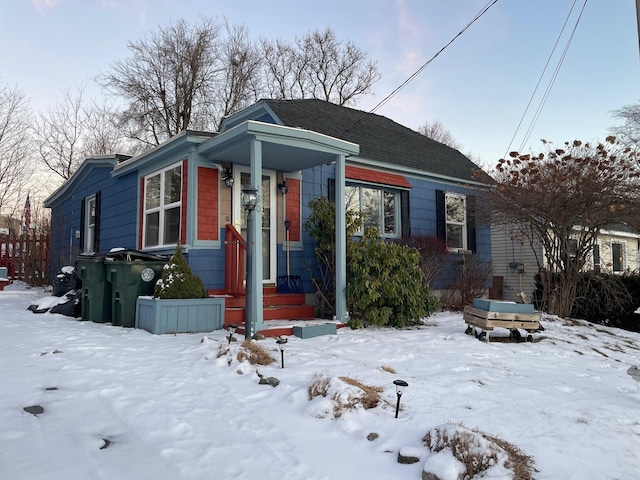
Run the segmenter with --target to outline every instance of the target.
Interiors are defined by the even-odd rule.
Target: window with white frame
[[[181,211],[182,187],[182,166],[179,164],[145,177],[144,224],[144,240],[143,245],[147,247],[167,245],[173,245],[179,242]]]
[[[466,198],[464,195],[447,192],[445,195],[445,212],[446,234],[446,240],[447,244],[450,248],[467,250],[467,231]]]
[[[624,269],[624,243],[619,243],[614,242],[611,244],[612,266],[612,272],[622,272]]]
[[[95,251],[96,220],[96,195],[85,198],[84,215],[84,234],[82,247],[84,253],[91,253]]]
[[[400,192],[373,186],[359,185],[352,185],[347,185],[345,192],[347,209],[356,211],[362,214],[363,225],[358,234],[363,234],[366,228],[373,228],[377,229],[379,235],[383,237],[399,237],[401,233],[400,224]]]

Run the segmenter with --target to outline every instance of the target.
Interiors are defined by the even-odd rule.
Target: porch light
[[[233,324],[232,324],[228,326],[229,336],[229,344],[230,344],[233,338],[233,336],[237,328],[237,325]]]
[[[283,177],[282,183],[278,185],[278,188],[280,192],[282,195],[286,195],[288,192],[288,187],[286,183],[286,181]]]
[[[234,178],[233,178],[231,170],[229,168],[225,168],[222,172],[222,179],[229,188],[233,187],[234,182]]]
[[[395,418],[398,418],[398,415],[400,403],[400,399],[403,393],[404,389],[404,388],[408,387],[408,383],[406,381],[398,379],[393,382],[396,387],[397,401],[395,416]]]
[[[280,368],[284,368],[284,350],[285,346],[288,341],[286,337],[280,337],[276,342],[276,344],[278,344],[281,354],[281,363],[282,367]]]
[[[242,189],[241,202],[243,207],[248,213],[254,211],[258,203],[258,198],[257,189],[253,186],[247,183]]]

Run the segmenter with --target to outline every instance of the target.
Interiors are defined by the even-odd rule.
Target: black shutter
[[[477,249],[476,242],[476,223],[475,219],[476,215],[476,202],[474,196],[466,196],[466,206],[467,210],[466,214],[467,222],[467,248],[475,253]]]
[[[335,178],[328,178],[328,192],[327,197],[330,202],[335,202]]]
[[[441,190],[436,190],[436,237],[446,243],[446,237],[445,202],[445,192]]]
[[[410,193],[407,189],[400,192],[401,226],[402,230],[401,235],[403,237],[408,237],[411,235],[410,214]]]
[[[86,198],[81,199],[80,220],[80,227],[79,248],[80,253],[84,252],[85,225],[86,207]]]
[[[93,251],[97,253],[99,252],[100,236],[100,220],[101,214],[100,216],[101,204],[101,191],[98,191],[95,196],[95,212],[94,235],[94,240]]]

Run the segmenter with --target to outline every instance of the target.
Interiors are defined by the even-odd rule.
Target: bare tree
[[[332,29],[328,28],[323,31],[317,30],[295,40],[293,45],[280,40],[273,42],[261,40],[265,65],[265,79],[267,83],[267,90],[274,98],[315,98],[325,100],[340,105],[355,105],[360,97],[372,93],[373,84],[380,79],[377,62],[370,60],[364,51],[351,42],[343,43]]]
[[[637,187],[640,171],[633,151],[617,144],[614,137],[607,137],[605,144],[591,145],[579,141],[567,142],[560,148],[543,141],[544,151],[536,155],[511,153],[510,158],[500,160],[496,167],[495,182],[490,190],[490,197],[495,223],[515,224],[530,243],[542,246],[542,257],[537,258],[541,281],[545,294],[544,303],[549,312],[568,317],[575,302],[578,282],[582,272],[589,263],[600,232],[614,224],[627,224],[638,228],[640,221],[639,203],[640,193]]]
[[[214,120],[217,127],[222,117],[229,115],[246,107],[258,100],[262,92],[261,81],[259,76],[262,59],[259,49],[249,38],[248,29],[244,26],[232,26],[225,20],[226,39],[221,46],[222,58],[223,63],[226,67],[222,78],[216,90],[215,103],[220,113],[214,114]]]
[[[85,86],[78,86],[63,91],[63,100],[45,113],[41,113],[37,116],[33,126],[35,149],[46,168],[60,177],[62,181],[70,178],[86,157],[97,154],[112,153],[114,148],[118,148],[122,143],[118,135],[111,137],[116,132],[109,124],[104,111],[97,105],[86,100],[84,94]]]
[[[5,85],[0,87],[0,212],[10,215],[15,215],[26,197],[26,191],[34,171],[31,159],[30,142],[30,121],[31,114],[26,96],[16,88],[11,88]]]
[[[622,107],[612,112],[613,117],[621,122],[621,124],[610,129],[613,134],[617,136],[619,142],[627,146],[637,149],[640,147],[640,104],[630,104]]]
[[[428,121],[419,127],[417,131],[422,134],[432,139],[458,150],[462,150],[462,145],[456,140],[450,130],[448,130],[440,120],[435,120],[430,122]]]

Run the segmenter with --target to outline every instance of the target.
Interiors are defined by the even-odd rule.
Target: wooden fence
[[[49,277],[49,235],[43,235],[23,234],[21,235],[0,235],[0,267],[6,267],[8,271],[8,278],[11,280],[20,280],[32,286],[47,285]]]

